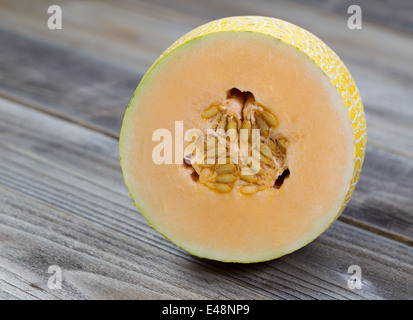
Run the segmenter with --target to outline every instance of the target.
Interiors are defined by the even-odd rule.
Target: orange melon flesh
[[[356,155],[355,151],[356,137],[348,109],[340,93],[323,70],[303,52],[292,45],[266,34],[238,31],[212,32],[183,43],[167,54],[152,67],[137,90],[127,110],[121,132],[120,155],[125,182],[135,203],[150,225],[178,246],[197,256],[223,261],[238,262],[254,262],[268,260],[287,254],[303,246],[316,238],[335,220],[344,207],[349,193],[354,185]],[[250,196],[243,195],[235,190],[224,194],[215,192],[192,180],[181,164],[155,164],[152,158],[152,151],[159,141],[152,141],[152,133],[159,128],[167,128],[174,134],[176,121],[183,121],[184,131],[191,128],[205,128],[205,122],[200,116],[204,109],[222,97],[231,87],[253,93],[257,101],[268,108],[277,117],[279,124],[278,130],[289,140],[286,159],[290,174],[279,189],[269,189]]]

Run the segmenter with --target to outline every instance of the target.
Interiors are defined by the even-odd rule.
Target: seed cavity
[[[275,182],[274,187],[276,189],[280,189],[282,185],[283,184],[285,179],[289,177],[290,173],[289,169],[286,169],[277,179]]]
[[[222,101],[213,104],[203,110],[200,117],[206,122],[208,128],[204,134],[204,145],[203,156],[197,155],[195,148],[190,155],[185,155],[185,165],[194,167],[191,176],[192,180],[202,184],[219,193],[227,193],[237,189],[242,195],[250,196],[260,191],[271,189],[279,189],[290,174],[286,161],[286,154],[289,143],[286,137],[279,132],[277,117],[264,106],[258,103],[251,92],[246,92],[233,88],[227,92]]]

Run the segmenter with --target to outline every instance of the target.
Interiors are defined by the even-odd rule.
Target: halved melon
[[[366,142],[366,125],[361,99],[352,77],[338,56],[319,39],[307,31],[287,22],[271,18],[255,17],[233,17],[214,21],[195,29],[177,41],[158,58],[140,83],[126,111],[120,137],[120,156],[125,182],[135,203],[150,225],[175,244],[196,256],[228,262],[255,262],[273,259],[294,251],[315,239],[338,217],[351,197],[361,170]],[[225,134],[223,139],[224,151],[210,157],[207,151],[212,149],[207,138],[217,141],[223,136],[215,133],[221,128]],[[229,156],[229,128],[236,129],[233,133],[237,164]],[[246,129],[247,153],[248,161],[241,161],[242,129]],[[251,137],[252,131],[259,132],[257,157]],[[247,173],[241,170],[251,168],[254,160],[258,171]],[[200,149],[187,150],[191,146],[197,146],[200,136],[203,140]],[[198,133],[184,139],[185,131]],[[158,133],[170,131],[170,136]]]

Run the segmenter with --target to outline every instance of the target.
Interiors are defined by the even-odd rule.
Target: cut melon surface
[[[175,244],[196,256],[228,262],[256,262],[274,259],[298,249],[315,239],[338,217],[351,197],[361,170],[366,142],[366,126],[361,99],[352,77],[338,56],[320,40],[307,31],[284,21],[263,17],[232,17],[211,22],[192,31],[177,41],[154,63],[140,83],[126,111],[120,137],[120,156],[125,182],[136,205],[151,226]],[[243,181],[239,169],[224,171],[218,164],[204,169],[186,164],[178,151],[173,153],[173,163],[155,163],[153,153],[164,141],[153,138],[158,129],[167,129],[172,135],[173,151],[182,141],[182,134],[193,128],[203,131],[219,126],[220,119],[225,119],[226,130],[231,120],[238,130],[246,120],[262,131],[258,124],[260,116],[269,126],[269,133],[261,140],[268,146],[276,145],[271,166],[261,162],[261,170],[254,183]],[[253,101],[256,114],[251,116],[247,111],[248,101]],[[214,190],[214,183],[222,180],[229,188]],[[238,105],[228,102],[229,97],[242,102]],[[227,175],[216,178],[220,171]],[[191,142],[183,141],[184,148]],[[210,107],[218,106],[219,112]],[[254,189],[253,193],[242,192]]]

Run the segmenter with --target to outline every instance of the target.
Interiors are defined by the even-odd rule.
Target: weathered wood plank
[[[135,89],[140,79],[138,74],[103,61],[63,47],[54,46],[54,50],[43,43],[38,43],[32,39],[20,37],[11,33],[0,31],[0,41],[9,44],[1,49],[0,58],[1,69],[0,76],[0,91],[34,107],[44,108],[55,115],[70,118],[76,121],[116,135],[119,133],[122,117],[129,100]]]
[[[128,66],[142,73],[149,67],[155,57],[164,50],[166,45],[175,39],[177,35],[184,34],[196,21],[187,16],[181,16],[175,12],[153,9],[145,3],[138,2],[132,3],[132,7],[122,1],[118,2],[114,5],[111,1],[98,1],[88,2],[55,0],[57,1],[41,0],[36,3],[32,1],[16,1],[3,0],[0,15],[0,25],[8,29],[30,35],[35,35],[43,39],[80,49],[86,52],[109,58],[121,63],[134,62]],[[59,30],[48,30],[47,25],[47,7],[53,4],[57,4],[62,8],[63,16],[63,28]],[[188,19],[191,23],[187,24]]]
[[[323,0],[293,0],[293,1],[302,3],[308,5],[312,5],[319,8],[344,15],[346,15],[349,6],[354,5],[359,5],[362,10],[362,14],[363,20],[371,21],[385,26],[394,28],[409,32],[413,32],[413,3],[408,0],[376,1],[377,0],[337,0],[333,1]]]
[[[372,146],[368,146],[361,177],[356,188],[354,196],[347,207],[343,216],[342,214],[342,220],[368,229],[374,226],[375,232],[389,236],[413,246],[413,159],[404,157]]]
[[[7,292],[4,290],[9,290],[11,289],[8,289],[9,285],[7,282],[1,281],[0,286],[0,300],[19,300],[19,298],[18,297]],[[14,289],[13,289],[10,291],[14,291]]]
[[[9,295],[9,297],[4,299],[11,300],[9,299],[32,300],[42,299],[45,300],[51,300],[56,299],[56,296],[52,293],[47,292],[43,290],[39,290],[36,285],[29,281],[25,281],[27,280],[21,277],[17,274],[22,267],[17,265],[12,267],[6,263],[6,259],[0,258],[0,292],[3,292]],[[6,243],[2,241],[0,248],[3,248],[3,244]],[[0,237],[4,236],[0,230]]]
[[[0,257],[7,270],[18,270],[18,277],[48,292],[45,282],[49,276],[44,272],[50,264],[58,264],[68,273],[66,292],[51,292],[61,298],[101,298],[103,290],[110,297],[109,287],[115,286],[125,290],[125,296],[157,297],[160,293],[173,297],[194,297],[217,298],[232,297],[292,299],[375,299],[412,297],[413,249],[406,245],[338,221],[324,234],[305,248],[278,260],[254,265],[225,264],[195,258],[176,247],[149,227],[133,206],[124,186],[117,162],[116,141],[101,134],[12,103],[1,101],[0,108],[2,127],[17,128],[15,132],[9,130],[0,135],[1,214],[0,231],[1,244]],[[363,290],[350,291],[347,287],[347,268],[354,263],[363,269]],[[77,163],[73,155],[82,155]],[[15,286],[25,288],[16,280]],[[117,290],[112,297],[120,297]]]
[[[35,297],[43,299],[52,297],[62,299],[165,299],[188,298],[198,299],[207,298],[235,298],[239,295],[244,298],[264,298],[216,275],[212,275],[203,268],[148,245],[123,236],[106,228],[78,218],[67,211],[56,210],[34,195],[27,196],[27,191],[22,191],[26,196],[9,190],[3,186],[1,196],[1,214],[0,236],[7,237],[1,243],[0,261],[3,269],[0,273],[7,275],[13,273],[13,278],[8,277],[10,282]],[[47,271],[51,265],[58,265],[62,270],[62,290],[52,290],[47,285],[50,275]],[[213,283],[219,278],[220,283]]]

